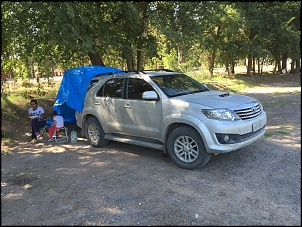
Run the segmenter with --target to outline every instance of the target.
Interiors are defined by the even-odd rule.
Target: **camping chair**
[[[68,128],[65,126],[61,127],[63,128],[58,128],[58,129],[54,131],[54,135],[53,136],[55,140],[57,143],[62,142],[67,142],[68,140]],[[64,137],[59,137],[58,135],[59,131],[62,131],[60,130],[64,130]]]
[[[64,127],[60,128],[59,129],[55,131],[53,136],[55,140],[58,144],[60,142],[64,142],[68,141],[68,129],[65,124],[75,124],[76,122],[75,114],[75,110],[71,108],[65,103],[58,105],[54,104],[54,105],[53,109],[57,111],[58,115],[62,116],[64,120]],[[44,137],[49,138],[48,131],[48,129],[51,125],[53,123],[53,119],[51,118],[49,118],[46,122],[46,124],[44,128],[42,129],[41,134]],[[58,133],[63,130],[64,130],[64,137],[58,136]]]
[[[50,127],[53,122],[53,120],[54,119],[50,118],[46,121],[46,124],[42,130],[41,131],[41,135],[46,138],[47,138],[50,136],[46,133],[48,132],[48,128]]]
[[[61,127],[63,128],[57,128],[59,129],[55,130],[53,135],[54,139],[57,143],[64,142],[68,141],[68,128],[65,126]],[[48,138],[49,138],[49,135],[47,133],[48,129],[51,125],[53,123],[53,119],[51,118],[49,118],[46,122],[46,123],[45,127],[41,130],[41,135],[43,135],[43,137]],[[59,136],[59,132],[61,131],[64,130],[64,136],[62,137]],[[65,124],[65,121],[64,122]]]

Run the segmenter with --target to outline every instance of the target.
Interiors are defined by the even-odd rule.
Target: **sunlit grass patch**
[[[25,116],[28,104],[29,101],[23,97],[18,95],[11,95],[7,96],[5,95],[1,95],[1,108],[2,118],[4,118],[9,122],[13,122],[23,118],[24,119],[26,115]]]
[[[289,125],[281,125],[279,126],[267,126],[266,128],[266,132],[264,136],[265,138],[269,138],[283,136],[287,136],[291,135],[293,130],[293,126]]]
[[[10,147],[6,145],[2,145],[2,141],[1,144],[1,155],[10,155],[14,152],[11,151]]]
[[[31,185],[27,184],[28,185],[24,185],[25,189],[30,190],[40,190],[44,189],[49,188],[47,185],[43,184],[35,184]]]
[[[292,133],[287,131],[281,130],[275,130],[277,131],[266,132],[264,136],[264,137],[269,138],[271,138],[277,136],[282,136],[289,135]]]
[[[40,98],[51,98],[55,97],[59,88],[60,82],[61,81],[55,81],[52,79],[41,79],[38,81],[35,79],[21,79],[23,80],[11,81],[7,81],[2,83],[1,86],[1,96],[8,96],[18,94],[18,96],[21,96],[27,99],[31,99],[39,97]]]
[[[273,99],[275,100],[266,101],[262,101],[262,104],[264,108],[274,107],[275,108],[285,108],[287,106],[297,105],[301,105],[301,101],[299,100],[293,100],[290,102],[287,101],[282,99]]]
[[[254,79],[255,78],[240,75],[232,76],[228,76],[222,73],[213,75],[212,78],[208,73],[196,72],[188,72],[187,75],[188,75],[200,82],[207,85],[210,89],[215,90],[225,91],[237,93],[252,86],[256,86],[257,84]]]

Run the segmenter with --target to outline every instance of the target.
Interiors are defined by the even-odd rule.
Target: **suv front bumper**
[[[265,133],[265,128],[267,120],[265,111],[262,111],[261,115],[256,118],[249,120],[227,121],[223,121],[208,119],[202,123],[198,124],[198,129],[203,139],[208,153],[226,153],[246,146],[260,139]]]

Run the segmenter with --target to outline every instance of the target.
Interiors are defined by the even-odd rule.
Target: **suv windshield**
[[[150,77],[159,87],[168,97],[173,97],[183,95],[196,93],[200,92],[209,91],[209,89],[197,81],[190,77],[184,74],[174,74],[172,75],[166,75],[154,76]]]

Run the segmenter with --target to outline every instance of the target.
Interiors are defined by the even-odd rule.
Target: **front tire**
[[[91,117],[87,120],[85,128],[85,132],[88,142],[94,147],[102,147],[107,145],[109,141],[106,139],[105,138],[105,134],[100,123],[99,122],[95,117]]]
[[[167,146],[169,155],[172,159],[175,164],[182,168],[191,170],[198,169],[204,166],[211,158],[211,154],[207,153],[204,143],[201,137],[198,132],[194,129],[190,127],[186,126],[180,126],[172,131],[168,138],[167,142]]]

